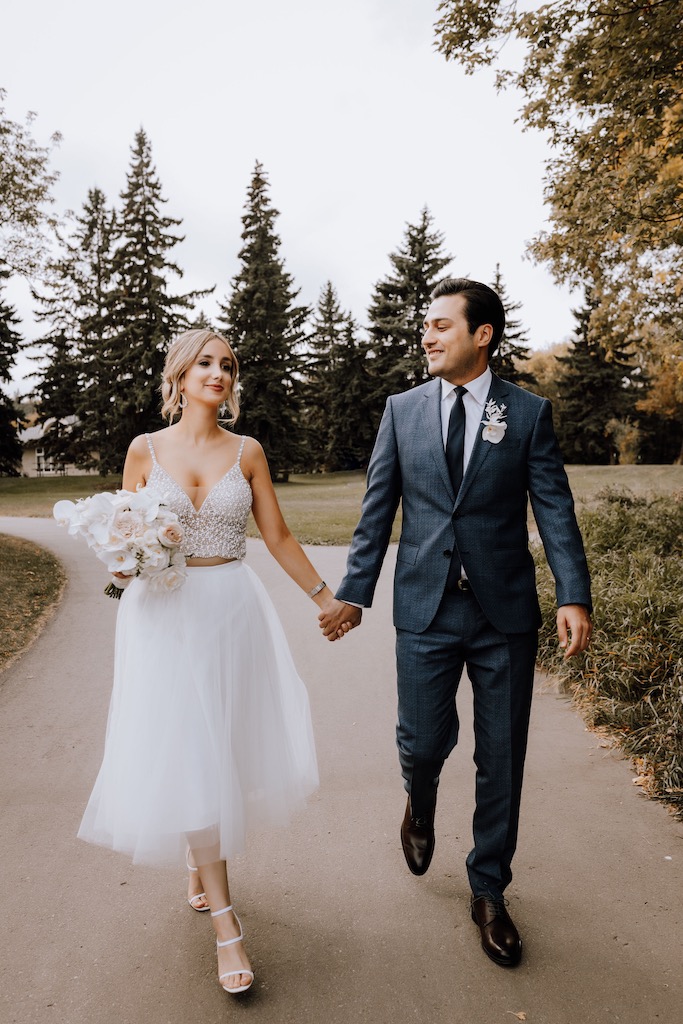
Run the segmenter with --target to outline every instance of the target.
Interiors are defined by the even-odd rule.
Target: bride
[[[123,593],[117,621],[114,682],[103,762],[79,830],[79,837],[128,854],[138,863],[175,863],[183,856],[191,873],[189,900],[196,910],[210,910],[216,935],[220,984],[231,994],[248,990],[254,977],[229,889],[227,860],[243,851],[249,826],[284,823],[318,785],[317,769],[307,693],[293,663],[282,627],[263,585],[243,560],[246,550],[246,526],[250,511],[271,554],[322,611],[333,596],[289,530],[279,508],[263,449],[256,440],[229,432],[217,421],[220,407],[227,407],[232,425],[238,417],[238,362],[225,338],[209,330],[190,330],[178,337],[169,349],[163,374],[163,413],[172,425],[132,441],[124,465],[123,488],[133,491],[140,486],[153,488],[179,517],[188,569],[186,583],[171,593],[154,592],[143,579],[134,579]]]

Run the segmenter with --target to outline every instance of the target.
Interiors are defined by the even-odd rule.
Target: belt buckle
[[[469,592],[471,589],[471,587],[468,579],[462,577],[458,579],[456,586],[462,592]]]

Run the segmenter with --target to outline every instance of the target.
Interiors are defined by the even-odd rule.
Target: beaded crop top
[[[186,492],[157,461],[151,435],[145,434],[153,462],[152,471],[147,481],[147,485],[161,495],[166,506],[177,515],[183,530],[182,553],[187,557],[211,558],[216,557],[242,559],[246,553],[246,526],[252,503],[252,490],[240,467],[242,454],[246,438],[242,436],[237,461],[211,489],[197,511]]]

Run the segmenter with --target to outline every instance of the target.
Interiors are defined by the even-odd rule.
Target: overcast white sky
[[[469,77],[433,50],[436,0],[193,0],[121,0],[114,6],[83,0],[32,0],[5,6],[0,85],[7,90],[7,112],[19,121],[29,109],[38,113],[33,132],[42,143],[57,129],[64,137],[53,161],[61,176],[56,191],[58,209],[80,209],[89,187],[100,186],[112,202],[124,186],[134,133],[142,125],[150,138],[169,213],[182,219],[186,239],[174,254],[186,276],[172,287],[185,290],[216,285],[215,297],[202,304],[210,317],[236,271],[243,204],[255,160],[261,160],[268,172],[285,262],[307,304],[315,304],[324,281],[332,279],[342,304],[363,324],[373,284],[389,271],[388,255],[401,242],[406,222],[415,222],[426,203],[454,258],[452,271],[490,282],[498,261],[511,297],[523,303],[521,314],[534,348],[564,339],[572,329],[571,307],[578,302],[553,282],[547,270],[525,259],[526,242],[544,225],[543,170],[549,152],[541,134],[523,133],[516,121],[519,96],[494,92],[492,72]],[[30,321],[31,302],[27,286],[15,282],[8,294],[25,321]],[[35,327],[26,322],[24,335],[35,336]],[[27,370],[22,357],[16,379]]]

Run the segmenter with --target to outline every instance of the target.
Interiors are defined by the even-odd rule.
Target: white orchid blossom
[[[497,444],[504,438],[508,425],[504,420],[506,410],[506,406],[503,404],[499,406],[491,399],[486,403],[485,412],[487,419],[481,421],[484,426],[482,433],[482,439],[494,444]]]

